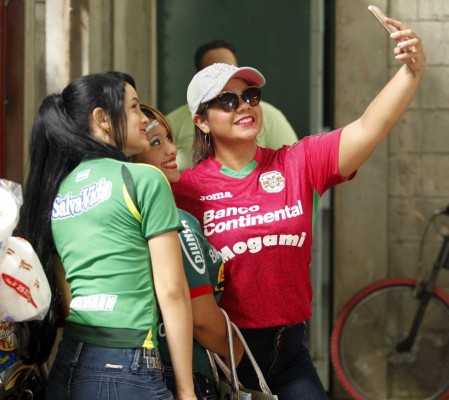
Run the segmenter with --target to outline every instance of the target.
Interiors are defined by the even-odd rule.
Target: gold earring
[[[109,141],[109,136],[106,134],[105,133],[104,139],[107,144]]]

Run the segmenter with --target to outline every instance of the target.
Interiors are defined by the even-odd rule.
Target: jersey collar
[[[249,162],[242,170],[238,171],[236,171],[228,167],[221,165],[220,172],[225,175],[231,177],[235,178],[242,179],[246,177],[254,171],[259,164],[260,161],[262,156],[262,151],[260,147],[258,145],[257,150],[254,159]]]

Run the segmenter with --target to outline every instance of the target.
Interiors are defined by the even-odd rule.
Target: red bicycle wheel
[[[415,316],[419,301],[414,295],[417,280],[399,277],[386,279],[375,283],[358,292],[344,307],[339,315],[334,327],[331,340],[331,357],[336,374],[346,391],[355,399],[449,399],[449,296],[439,288],[434,289],[414,344],[410,352],[399,353],[396,349],[396,345],[407,336]]]

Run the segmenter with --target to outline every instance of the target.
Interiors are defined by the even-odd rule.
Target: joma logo
[[[221,192],[213,194],[204,196],[200,196],[200,200],[202,201],[207,200],[216,200],[226,198],[231,198],[233,197],[231,193],[229,192]]]

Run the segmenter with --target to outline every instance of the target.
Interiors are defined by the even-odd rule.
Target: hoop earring
[[[208,145],[206,146],[210,148],[211,146],[211,141],[210,134],[205,133],[205,144]]]

